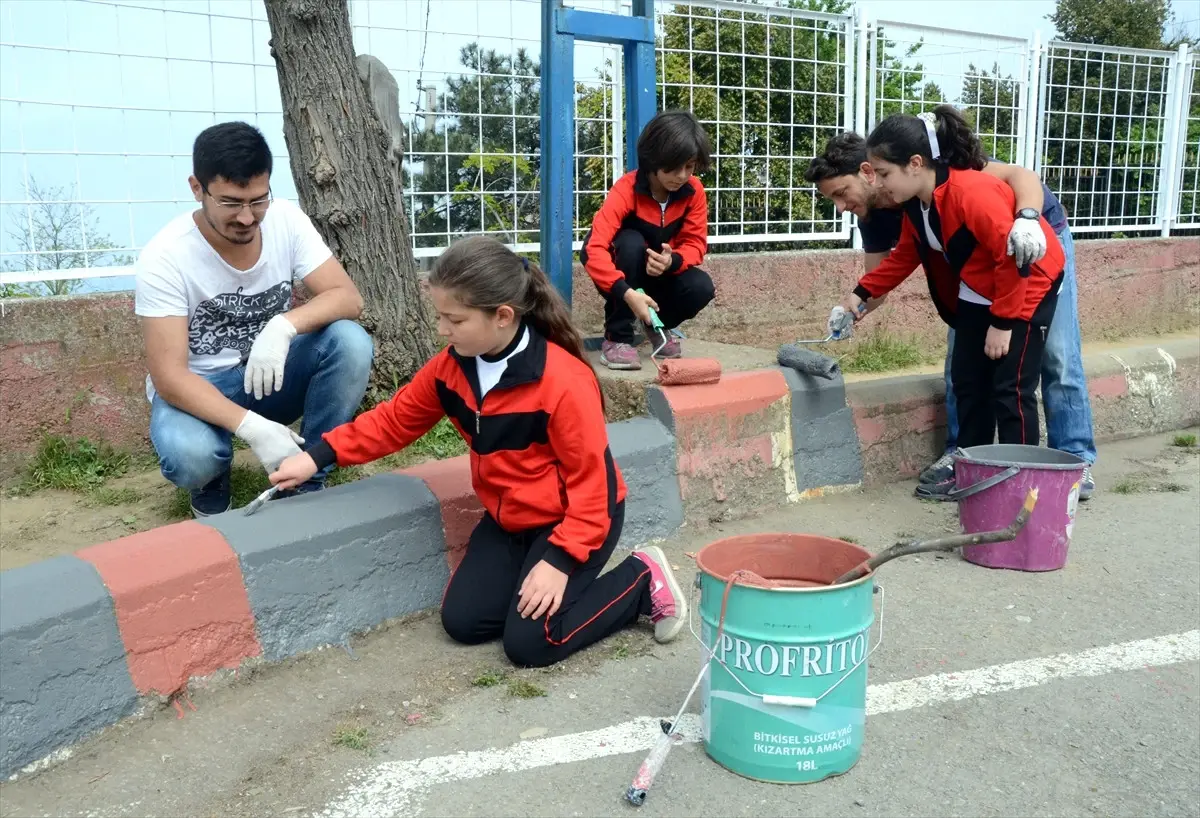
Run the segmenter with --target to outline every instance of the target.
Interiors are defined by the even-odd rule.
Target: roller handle
[[[799,707],[812,708],[817,705],[817,699],[812,697],[805,697],[765,694],[761,697],[764,704],[770,704]]]

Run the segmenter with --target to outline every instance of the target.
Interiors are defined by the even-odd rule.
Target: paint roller
[[[712,384],[720,381],[721,373],[721,365],[717,360],[708,358],[678,359],[659,360],[657,356],[668,342],[667,332],[664,325],[653,308],[648,308],[650,317],[649,329],[658,334],[660,341],[652,350],[650,357],[658,372],[655,382],[665,386],[676,386],[706,384]],[[637,292],[644,294],[643,290],[639,288]]]
[[[778,365],[791,368],[802,374],[828,379],[832,379],[841,371],[837,360],[805,348],[806,344],[820,344],[832,341],[846,340],[851,336],[854,321],[852,316],[842,306],[837,306],[832,309],[828,324],[829,335],[822,339],[803,340],[781,346],[777,354]],[[859,309],[861,314],[867,308],[864,303]]]

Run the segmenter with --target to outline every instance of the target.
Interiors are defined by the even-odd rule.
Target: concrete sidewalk
[[[1171,434],[1103,446],[1095,499],[1081,506],[1067,569],[1043,575],[990,571],[952,557],[899,559],[880,570],[879,582],[887,589],[885,643],[871,659],[872,706],[861,763],[842,778],[800,788],[758,784],[729,773],[708,759],[698,743],[675,748],[642,813],[648,815],[1195,815],[1200,808],[1200,681],[1195,628],[1200,620],[1200,454],[1170,446]],[[388,626],[335,648],[273,664],[243,666],[236,678],[194,687],[190,702],[117,725],[75,747],[52,768],[0,785],[0,816],[285,815],[622,815],[631,808],[620,800],[661,717],[673,715],[698,669],[698,647],[686,631],[672,646],[657,646],[642,626],[545,671],[511,671],[508,677],[545,689],[544,697],[512,697],[506,684],[474,688],[488,670],[507,667],[497,644],[465,649],[448,643],[434,617]],[[806,531],[853,538],[874,551],[900,538],[956,528],[954,508],[913,500],[909,482],[797,504],[750,522],[723,523],[698,537],[685,526],[664,546],[685,577],[693,575],[686,554],[721,536],[754,531]],[[948,699],[946,672],[963,678],[964,697]],[[901,696],[891,684],[916,678]]]

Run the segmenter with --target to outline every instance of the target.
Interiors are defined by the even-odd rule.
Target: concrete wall
[[[794,339],[822,337],[830,309],[848,294],[862,272],[862,253],[851,250],[710,255],[704,264],[716,283],[716,301],[685,328],[689,335],[712,341],[772,348]],[[1193,238],[1075,241],[1081,329],[1085,340],[1100,340],[1195,328],[1200,321],[1200,241]],[[930,304],[923,273],[919,270],[891,295],[889,307],[874,314],[868,332],[877,325],[893,333],[913,335],[934,348],[944,343],[945,330]],[[581,267],[576,269],[574,311],[584,328],[594,331],[602,326],[602,301]]]
[[[468,459],[458,458],[270,503],[249,519],[238,511],[152,530],[0,573],[0,778],[131,713],[140,696],[175,698],[191,680],[256,659],[277,660],[329,644],[345,644],[352,635],[394,618],[436,606],[482,511],[471,489]],[[715,386],[650,387],[647,399],[654,417],[608,424],[611,448],[629,486],[626,527],[620,543],[627,548],[669,536],[684,525],[700,536],[711,526],[812,497],[914,474],[941,451],[944,421],[940,377],[924,376],[853,382],[815,380],[773,367],[728,375]],[[1098,436],[1104,440],[1200,424],[1200,343],[1178,342],[1092,357],[1086,361]]]
[[[0,478],[12,473],[46,432],[103,438],[122,446],[147,444],[148,406],[144,398],[145,365],[130,293],[5,301],[0,326],[0,408],[7,422],[0,428]],[[799,337],[816,337],[823,332],[830,306],[840,301],[861,272],[861,254],[847,250],[710,255],[706,263],[718,287],[716,302],[685,328],[691,335],[708,340],[770,348]],[[1085,340],[1143,335],[1195,327],[1200,321],[1200,243],[1193,238],[1077,241],[1080,317]],[[922,274],[917,273],[892,295],[890,308],[875,315],[871,327],[918,337],[935,348],[943,342],[945,331],[930,307]],[[595,333],[601,327],[602,301],[584,273],[576,269],[574,314],[583,327]],[[625,405],[621,395],[609,395],[614,404]]]

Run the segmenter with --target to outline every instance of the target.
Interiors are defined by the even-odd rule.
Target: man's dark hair
[[[813,158],[805,174],[805,180],[814,184],[841,176],[858,174],[862,163],[867,161],[866,139],[854,132],[846,132],[829,140],[822,155]]]
[[[236,121],[214,125],[202,131],[195,139],[193,149],[193,174],[205,189],[218,176],[240,186],[246,186],[252,178],[272,171],[273,158],[266,140],[258,129],[244,122]]]
[[[659,112],[644,128],[637,142],[638,169],[651,173],[662,170],[672,171],[681,167],[695,159],[697,173],[709,168],[711,150],[710,141],[706,132],[692,112],[681,110]]]

